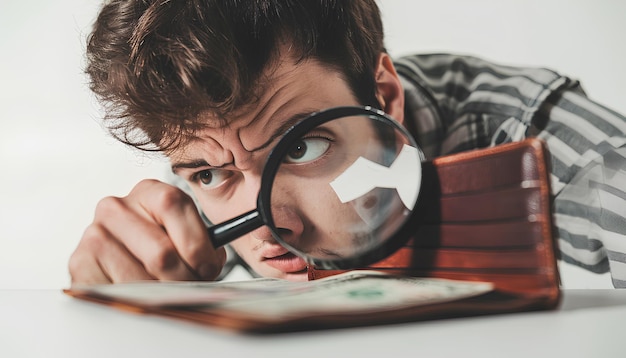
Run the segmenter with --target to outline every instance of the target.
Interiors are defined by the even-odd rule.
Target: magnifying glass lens
[[[417,200],[421,178],[421,154],[411,139],[399,125],[386,117],[367,115],[349,115],[322,121],[302,130],[287,134],[280,143],[280,161],[271,185],[270,208],[274,231],[283,245],[312,262],[321,262],[340,267],[385,245],[399,230],[410,216]]]

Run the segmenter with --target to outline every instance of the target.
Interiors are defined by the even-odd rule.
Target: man
[[[217,278],[227,261],[225,249],[211,247],[203,216],[215,224],[243,213],[255,207],[264,160],[285,129],[308,114],[336,106],[369,106],[380,108],[411,130],[427,158],[538,136],[547,142],[552,155],[552,174],[561,258],[596,272],[611,271],[615,287],[626,287],[626,153],[626,119],[586,98],[578,83],[546,69],[524,69],[496,65],[474,58],[440,54],[407,57],[393,61],[384,51],[382,26],[375,1],[287,0],[222,1],[218,0],[170,1],[114,0],[104,4],[90,37],[87,52],[91,87],[105,105],[110,130],[120,141],[141,149],[161,151],[170,158],[173,172],[188,184],[190,196],[176,186],[154,181],[142,181],[124,198],[107,197],[99,203],[94,219],[69,262],[73,282],[116,282],[141,279],[185,280]],[[230,244],[229,262],[236,256],[257,275],[295,280],[307,280],[306,263],[278,244],[264,226]],[[279,229],[294,232],[304,229],[300,216],[287,212],[281,221]]]

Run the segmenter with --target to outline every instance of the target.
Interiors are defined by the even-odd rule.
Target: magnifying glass
[[[405,229],[411,220],[421,184],[423,154],[406,129],[382,111],[368,107],[337,107],[312,114],[289,129],[271,152],[264,167],[256,209],[208,229],[214,247],[222,246],[264,225],[268,227],[277,242],[312,265],[324,269],[347,269],[371,264],[389,255],[405,243],[412,234]]]

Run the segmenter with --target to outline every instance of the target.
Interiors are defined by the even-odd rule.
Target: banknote
[[[142,306],[165,307],[192,307],[196,310],[226,310],[245,314],[278,318],[307,313],[343,313],[377,311],[444,302],[482,294],[491,291],[494,287],[489,283],[449,280],[445,279],[397,276],[374,271],[357,270],[308,282],[293,282],[277,279],[264,278],[232,282],[163,282],[151,281],[115,284],[111,285],[90,285],[73,287],[73,289],[111,300],[126,302]]]

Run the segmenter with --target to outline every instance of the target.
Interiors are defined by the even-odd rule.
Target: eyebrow
[[[248,150],[248,152],[255,152],[266,148],[272,144],[277,139],[284,135],[284,133],[296,124],[305,118],[320,110],[305,110],[307,111],[302,111],[288,118],[275,130],[266,142],[255,148]],[[171,168],[172,172],[177,173],[178,170],[183,169],[194,169],[204,167],[209,167],[218,169],[234,163],[226,163],[218,166],[212,165],[205,160],[201,159],[196,160],[192,160],[185,162],[180,162],[172,163]]]
[[[207,161],[201,159],[199,160],[195,160],[187,162],[178,162],[174,164],[172,164],[171,168],[172,172],[176,174],[178,170],[183,169],[194,169],[202,167],[210,167],[218,169],[230,164],[231,163],[227,163],[220,166],[215,166],[208,163]]]
[[[319,110],[311,110],[309,111],[303,111],[296,114],[290,117],[281,124],[273,133],[266,142],[262,144],[256,148],[248,150],[249,152],[253,152],[264,149],[271,145],[276,139],[282,137],[285,133],[285,132],[305,118],[306,118]]]

